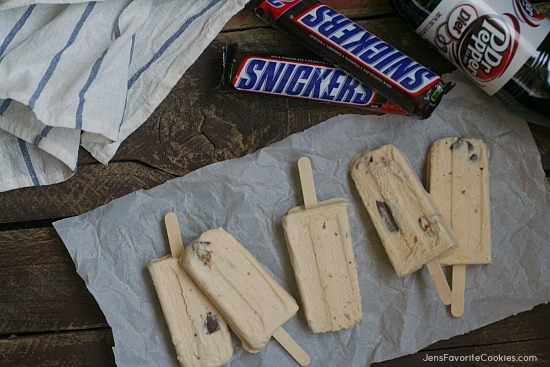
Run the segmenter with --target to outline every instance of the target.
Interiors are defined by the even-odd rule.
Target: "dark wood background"
[[[0,366],[114,366],[112,333],[99,307],[78,275],[66,249],[51,224],[55,220],[83,213],[138,189],[148,189],[212,163],[246,155],[334,116],[345,113],[369,113],[364,111],[311,102],[222,90],[218,88],[221,72],[221,48],[226,43],[237,42],[243,51],[301,55],[305,51],[286,36],[267,27],[246,10],[233,18],[210,46],[181,79],[145,124],[126,140],[110,164],[104,167],[84,151],[79,152],[79,172],[67,182],[50,186],[20,189],[0,194]],[[461,336],[438,342],[418,353],[374,365],[378,367],[394,366],[449,365],[453,363],[422,363],[425,354],[462,356],[473,354],[537,355],[538,361],[525,363],[456,363],[461,366],[550,366],[550,305],[546,304]],[[441,74],[455,69],[415,34],[413,28],[395,16],[387,0],[349,1],[326,0],[328,4],[359,22],[372,32]],[[529,125],[542,155],[542,167],[550,176],[550,128]],[[550,2],[543,2],[537,7],[550,16]]]

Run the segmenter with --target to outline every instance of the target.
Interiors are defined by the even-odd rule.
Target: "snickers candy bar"
[[[318,55],[325,61],[343,70],[396,104],[409,114],[422,119],[429,117],[440,101],[443,95],[452,87],[451,83],[445,84],[439,75],[422,65],[328,6],[315,0],[251,0],[249,5],[255,14],[269,24],[288,33]]]
[[[262,56],[239,52],[237,44],[230,44],[225,47],[223,52],[224,70],[222,81],[223,85],[237,90],[289,97],[301,98],[359,108],[382,113],[406,114],[406,112],[350,75],[335,67],[320,61],[274,56]]]

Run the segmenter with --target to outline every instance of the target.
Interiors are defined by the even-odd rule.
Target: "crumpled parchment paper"
[[[78,272],[104,312],[114,334],[116,363],[120,366],[178,366],[166,326],[146,265],[149,261],[169,253],[162,217],[171,210],[178,215],[184,240],[187,244],[205,230],[220,226],[235,236],[299,302],[299,298],[284,239],[281,220],[287,210],[303,203],[296,161],[302,156],[311,157],[319,201],[336,196],[349,200],[349,211],[363,305],[363,318],[357,326],[342,332],[314,334],[308,330],[302,311],[283,326],[312,357],[312,366],[360,366],[412,353],[437,341],[461,334],[550,301],[550,273],[546,267],[550,255],[550,193],[540,161],[540,156],[526,123],[514,117],[494,98],[489,97],[455,72],[445,78],[457,82],[456,88],[449,93],[431,118],[423,121],[401,116],[339,116],[245,157],[211,165],[147,191],[135,192],[85,214],[54,223],[74,261]],[[490,154],[493,264],[467,266],[465,314],[455,319],[440,301],[425,268],[403,279],[396,276],[349,176],[348,165],[354,154],[391,142],[404,151],[424,181],[428,146],[436,139],[456,135],[482,138],[487,144]],[[290,356],[273,340],[257,354],[246,353],[234,336],[235,354],[229,366],[296,366]]]

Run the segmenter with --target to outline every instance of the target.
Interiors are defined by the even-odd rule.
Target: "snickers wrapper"
[[[222,81],[224,87],[231,87],[240,91],[244,91],[295,98],[300,98],[340,105],[359,108],[381,113],[406,114],[406,112],[353,77],[334,66],[318,60],[304,59],[276,56],[266,56],[248,53],[240,51],[237,44],[229,44],[224,47],[223,54],[224,71]]]
[[[251,0],[249,6],[258,17],[276,28],[284,31],[302,43],[325,61],[338,67],[400,107],[409,114],[421,119],[428,118],[439,103],[442,97],[453,85],[444,83],[439,75],[425,67],[330,7],[315,0]]]

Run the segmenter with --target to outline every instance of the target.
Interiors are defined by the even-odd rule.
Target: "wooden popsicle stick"
[[[464,310],[465,287],[466,265],[464,264],[458,264],[452,266],[452,293],[451,314],[455,317],[462,317]]]
[[[317,200],[313,175],[310,159],[306,157],[303,157],[298,160],[298,165],[299,173],[304,201],[305,209],[313,208],[317,206]]]
[[[435,259],[425,264],[428,270],[433,283],[439,296],[441,300],[444,305],[450,305],[452,302],[452,293],[448,283],[446,279],[440,264],[437,259]]]
[[[179,258],[183,252],[184,246],[177,217],[175,213],[170,212],[165,215],[164,219],[171,251],[171,255],[175,258]]]
[[[273,336],[286,351],[302,366],[307,366],[311,363],[311,358],[293,338],[281,327],[274,332]]]

